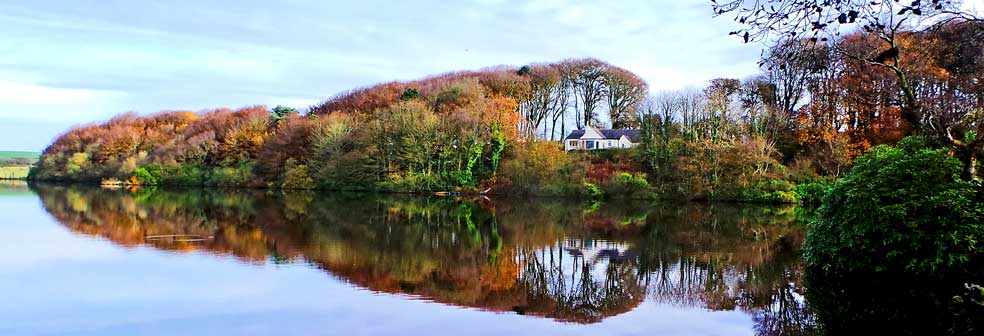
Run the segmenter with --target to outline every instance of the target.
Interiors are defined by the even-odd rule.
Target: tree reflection
[[[442,198],[348,194],[321,195],[310,192],[274,193],[248,190],[220,191],[109,190],[42,185],[36,187],[48,212],[73,232],[101,237],[124,246],[148,246],[171,251],[195,250],[233,256],[248,263],[301,262],[316,266],[345,281],[380,292],[409,294],[441,303],[498,311],[508,311],[580,323],[591,323],[632,310],[646,299],[657,303],[714,310],[739,310],[748,313],[756,323],[758,335],[815,333],[816,321],[802,298],[802,265],[797,253],[804,233],[791,209],[691,205],[654,208],[646,203],[587,205],[556,200],[520,201],[452,200]]]
[[[635,264],[621,260],[621,253],[627,245],[589,240],[568,240],[558,242],[546,248],[521,248],[519,263],[523,265],[523,271],[520,275],[520,281],[526,288],[528,300],[527,305],[514,308],[521,312],[529,311],[546,312],[545,316],[554,317],[580,322],[596,322],[606,317],[629,311],[644,300],[645,290],[638,281]]]

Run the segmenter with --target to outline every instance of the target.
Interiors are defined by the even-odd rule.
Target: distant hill
[[[0,151],[0,159],[5,159],[26,158],[37,159],[41,156],[39,152],[21,151]]]

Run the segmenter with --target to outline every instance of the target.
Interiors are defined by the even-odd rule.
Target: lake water
[[[657,206],[648,203],[617,201],[595,203],[554,200],[454,199],[420,196],[296,192],[284,193],[253,190],[109,190],[92,187],[39,186],[29,190],[24,184],[0,183],[0,287],[6,290],[0,301],[0,335],[623,335],[753,335],[810,334],[817,324],[803,297],[803,266],[799,250],[805,234],[796,208],[697,204]]]

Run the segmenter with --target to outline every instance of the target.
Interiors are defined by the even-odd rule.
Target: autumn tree
[[[822,51],[816,49],[823,47],[811,42],[807,39],[787,39],[778,42],[767,50],[763,55],[761,64],[764,71],[764,79],[772,86],[773,96],[769,104],[774,106],[783,114],[791,118],[797,107],[804,98],[809,77],[820,70],[826,65]]]
[[[933,135],[953,148],[965,164],[964,179],[976,178],[977,159],[984,147],[984,137],[975,136],[984,132],[984,123],[980,122],[975,110],[963,110],[959,119],[942,117],[939,110],[932,109],[917,95],[918,85],[912,79],[912,67],[904,61],[907,53],[920,48],[906,48],[902,40],[907,35],[914,33],[926,33],[949,26],[970,25],[979,34],[981,24],[984,20],[973,13],[960,10],[961,1],[951,0],[912,1],[908,3],[888,0],[854,0],[832,1],[802,0],[771,0],[767,1],[737,0],[722,1],[712,0],[715,15],[735,14],[734,19],[744,27],[731,33],[740,37],[746,42],[773,39],[791,39],[808,38],[814,42],[825,43],[839,36],[842,31],[854,28],[871,35],[880,42],[867,48],[848,50],[837,48],[837,43],[832,46],[844,56],[867,65],[884,68],[894,75],[902,118],[915,127],[921,133]],[[963,40],[969,43],[980,39],[977,34],[977,39]]]
[[[738,118],[743,125],[745,134],[762,137],[773,144],[778,144],[784,134],[789,129],[792,112],[784,112],[777,102],[785,98],[779,98],[778,86],[763,76],[741,81],[737,98],[740,110]]]
[[[315,127],[315,119],[292,115],[279,122],[274,132],[264,143],[257,157],[260,170],[272,176],[280,176],[284,171],[286,162],[291,159],[298,161],[306,159],[310,153],[311,145],[311,135]]]
[[[702,116],[703,120],[702,134],[713,141],[717,141],[729,135],[729,129],[733,124],[735,109],[737,102],[737,95],[741,88],[741,81],[737,79],[725,78],[712,79],[708,86],[704,90],[704,95],[707,103],[706,116]]]
[[[575,124],[579,129],[585,126],[596,126],[598,116],[596,109],[602,102],[605,97],[604,82],[604,78],[608,64],[595,59],[565,60],[558,66],[562,74],[567,79],[567,83],[571,86],[574,98],[574,108],[578,112],[575,116]]]
[[[528,77],[529,87],[528,94],[524,97],[519,107],[520,112],[523,118],[519,126],[520,132],[523,136],[531,139],[537,136],[537,133],[547,118],[555,114],[555,111],[563,107],[566,101],[561,101],[557,95],[557,89],[561,87],[562,83],[560,73],[556,68],[549,66],[537,66],[535,67],[528,67],[524,75]]]
[[[551,106],[548,117],[550,122],[549,139],[551,141],[555,140],[555,135],[562,139],[567,135],[567,119],[570,101],[573,93],[568,88],[570,79],[561,75],[557,84],[552,87],[551,98],[552,96]],[[551,65],[549,66],[560,74],[557,65]],[[557,127],[560,122],[560,128],[558,133]]]
[[[623,128],[633,128],[638,126],[638,122],[635,118],[635,112],[638,105],[645,99],[648,87],[643,79],[631,72],[621,68],[615,67],[609,67],[604,73],[602,78],[606,91],[606,100],[608,107],[612,128],[618,129]]]

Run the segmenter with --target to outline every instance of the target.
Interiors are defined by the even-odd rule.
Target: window
[[[570,140],[569,142],[569,146],[574,147],[578,146],[577,145],[577,140]]]
[[[585,149],[595,149],[595,141],[589,140],[585,142]]]

